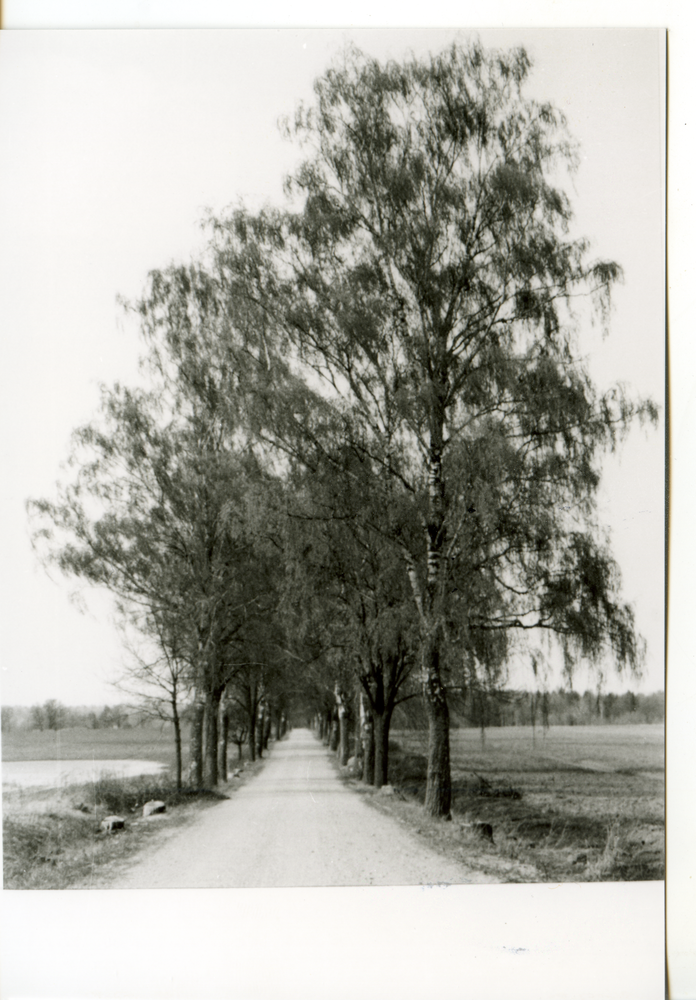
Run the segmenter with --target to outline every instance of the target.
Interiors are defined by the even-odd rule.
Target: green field
[[[476,729],[452,730],[451,739],[454,819],[464,823],[488,823],[494,830],[494,842],[489,852],[533,866],[544,880],[643,880],[664,878],[664,727],[656,725],[606,726],[588,727],[553,727],[546,733],[520,727],[487,729],[484,740]],[[410,797],[423,799],[427,733],[410,730],[393,732],[392,781]]]
[[[530,727],[503,727],[486,729],[483,737],[478,729],[452,729],[451,734],[452,763],[461,768],[494,775],[502,772],[519,775],[550,773],[566,769],[578,773],[614,773],[643,772],[662,776],[664,769],[664,727],[660,725],[601,725],[597,726],[554,726],[544,732],[539,726],[534,733]],[[427,731],[403,730],[392,733],[395,739],[411,749],[424,751],[427,746]]]
[[[102,760],[133,759],[144,759],[163,762],[172,767],[175,763],[175,752],[172,727],[166,725],[153,725],[126,729],[89,729],[85,728],[63,729],[55,731],[19,730],[2,734],[2,761],[66,760],[98,759]]]

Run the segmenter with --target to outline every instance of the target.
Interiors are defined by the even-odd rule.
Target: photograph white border
[[[661,884],[453,887],[448,889],[262,890],[140,893],[2,893],[2,996],[83,997],[373,997],[409,997],[534,998],[576,997],[581,1000],[657,998],[655,963],[662,950]],[[686,765],[695,700],[686,622],[690,613],[689,561],[692,516],[685,500],[696,477],[687,457],[694,395],[691,358],[681,333],[691,315],[686,291],[687,265],[679,252],[690,240],[690,216],[676,214],[689,141],[680,124],[692,113],[688,48],[694,39],[682,13],[670,5],[588,4],[568,19],[569,5],[539,3],[524,6],[524,25],[646,25],[678,22],[670,36],[670,273],[680,285],[670,286],[672,373],[672,537],[679,537],[679,547],[672,545],[668,733],[669,777],[669,912],[671,995],[677,1000],[694,998],[694,890],[688,870],[685,802],[693,821],[693,777]],[[90,3],[4,1],[4,26],[88,26],[97,16],[110,27],[201,26],[231,25],[227,3],[104,3],[97,10]],[[308,5],[281,10],[279,4],[253,10],[248,26],[318,25]],[[467,4],[466,25],[515,26],[521,23],[519,6],[511,4]],[[393,12],[351,5],[352,25],[395,27]],[[428,7],[428,25],[454,24],[463,17],[461,9],[448,4]],[[339,10],[317,12],[323,25],[344,23]],[[415,25],[423,13],[404,9],[402,24]]]

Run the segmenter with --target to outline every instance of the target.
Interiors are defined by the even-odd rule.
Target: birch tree
[[[419,623],[419,668],[429,725],[427,812],[448,817],[451,803],[447,685],[451,657],[504,656],[511,634],[544,631],[558,636],[569,672],[578,655],[597,662],[612,655],[619,668],[639,668],[642,653],[631,610],[620,598],[620,574],[597,523],[595,502],[603,452],[615,448],[635,418],[656,418],[653,404],[632,401],[619,385],[602,395],[594,387],[578,346],[578,333],[592,315],[606,325],[612,288],[622,275],[618,263],[592,258],[589,242],[571,234],[572,213],[562,177],[577,166],[579,156],[562,115],[553,105],[524,97],[530,62],[525,50],[487,51],[474,42],[428,58],[384,65],[352,48],[315,83],[315,100],[287,124],[287,136],[301,143],[307,158],[286,184],[292,208],[250,216],[241,209],[214,223],[215,274],[235,304],[236,316],[226,335],[237,344],[265,330],[278,355],[259,364],[253,385],[267,408],[254,411],[261,434],[287,451],[316,450],[319,430],[294,403],[289,409],[294,421],[272,419],[280,404],[271,398],[287,372],[325,402],[357,458],[381,472],[385,507],[411,507],[411,528],[390,534],[409,576],[414,613]]]

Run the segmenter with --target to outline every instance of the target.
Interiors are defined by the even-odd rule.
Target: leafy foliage
[[[196,264],[152,272],[142,298],[130,307],[141,322],[154,391],[104,390],[102,426],[92,424],[75,434],[75,480],[55,502],[35,501],[39,541],[60,569],[114,591],[133,624],[165,651],[167,664],[180,663],[211,721],[224,694],[249,718],[250,737],[271,696],[287,705],[293,690],[329,712],[338,691],[357,679],[372,706],[394,702],[417,662],[431,732],[426,807],[435,815],[448,815],[450,803],[447,689],[496,690],[504,685],[509,658],[526,650],[535,664],[540,633],[558,641],[569,677],[580,659],[639,672],[644,651],[595,507],[603,454],[617,447],[635,420],[656,420],[654,404],[630,398],[622,386],[598,393],[578,350],[577,331],[593,315],[606,327],[620,265],[591,257],[588,241],[571,236],[572,209],[561,183],[579,160],[563,116],[553,105],[524,97],[530,62],[524,50],[486,51],[476,42],[421,60],[382,64],[352,48],[316,82],[314,104],[300,109],[284,131],[303,146],[307,158],[286,184],[290,207],[251,214],[241,208],[209,221],[210,245]],[[210,723],[208,750],[217,742],[215,723]]]

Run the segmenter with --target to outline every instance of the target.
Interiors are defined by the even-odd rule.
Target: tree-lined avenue
[[[429,849],[392,820],[373,809],[340,781],[325,749],[306,729],[295,729],[286,740],[276,744],[263,771],[228,800],[201,814],[194,825],[174,835],[163,845],[156,843],[128,873],[108,884],[114,889],[280,887],[449,884],[493,882],[491,878],[469,870]]]

